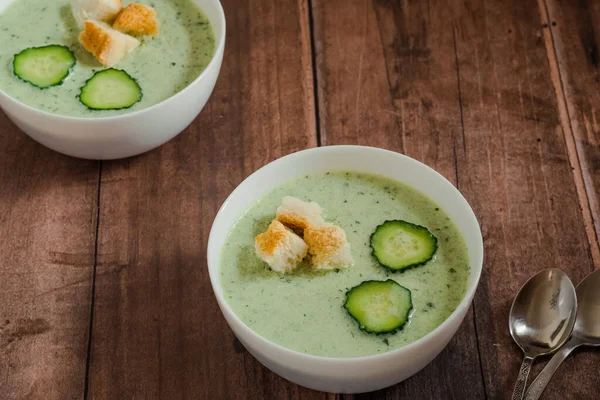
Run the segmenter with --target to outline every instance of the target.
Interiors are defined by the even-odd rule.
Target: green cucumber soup
[[[159,32],[156,38],[146,41],[123,58],[114,68],[125,70],[130,75],[137,80],[142,90],[143,96],[141,100],[128,109],[100,111],[87,109],[78,99],[79,90],[95,72],[106,68],[81,46],[78,40],[79,30],[72,14],[69,0],[14,0],[0,15],[0,35],[2,42],[0,49],[0,89],[10,96],[32,107],[52,113],[77,117],[97,117],[118,115],[146,108],[167,99],[187,86],[205,69],[212,57],[215,49],[215,41],[211,25],[208,20],[191,0],[140,0],[136,2],[151,6],[156,10],[159,27]],[[63,84],[45,89],[40,89],[17,78],[13,73],[12,64],[13,56],[25,48],[56,44],[67,46],[75,53],[77,62]],[[124,1],[125,7],[130,1]]]
[[[400,183],[379,176],[356,173],[337,172],[302,176],[289,181],[261,198],[244,213],[233,227],[223,247],[220,269],[221,283],[226,300],[237,316],[258,334],[285,347],[308,354],[332,357],[353,357],[377,354],[399,348],[424,336],[443,322],[456,308],[464,296],[470,272],[467,248],[459,231],[442,209],[422,194]],[[273,271],[255,254],[254,241],[257,234],[264,232],[275,217],[275,212],[284,196],[293,196],[305,201],[316,201],[324,210],[324,219],[344,229],[351,245],[354,265],[346,269],[329,271],[314,271],[305,262],[296,271],[285,275]],[[347,291],[366,280],[394,280],[411,291],[413,308],[409,322],[399,332],[379,335],[364,332],[343,307]],[[392,272],[380,266],[371,253],[370,237],[374,230],[386,220],[404,220],[426,227],[438,239],[438,247],[433,259],[424,265],[401,272]]]

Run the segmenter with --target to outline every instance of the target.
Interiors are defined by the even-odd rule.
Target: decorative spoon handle
[[[532,383],[527,391],[525,398],[527,400],[538,400],[557,369],[564,360],[574,349],[580,345],[579,339],[571,338],[551,359]]]
[[[522,400],[523,398],[528,376],[532,365],[533,359],[532,357],[526,355],[523,360],[520,370],[518,378],[514,388],[511,400]]]

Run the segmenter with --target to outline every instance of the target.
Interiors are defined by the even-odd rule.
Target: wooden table
[[[5,399],[459,399],[508,399],[518,371],[522,354],[509,337],[507,320],[510,304],[518,288],[536,271],[553,266],[565,269],[576,283],[600,265],[600,69],[600,2],[589,0],[422,0],[256,0],[249,2],[224,0],[228,24],[226,54],[218,84],[206,108],[188,129],[165,146],[138,157],[112,162],[84,161],[62,156],[31,141],[0,112],[0,398]],[[473,207],[482,225],[487,261],[473,306],[457,335],[441,355],[419,374],[392,388],[366,395],[337,395],[314,392],[289,383],[261,366],[236,340],[219,311],[209,283],[205,254],[207,238],[216,210],[233,188],[258,167],[280,156],[304,148],[343,143],[370,145],[396,150],[429,164],[458,186]],[[545,394],[546,399],[599,399],[600,352],[583,349],[567,360]]]

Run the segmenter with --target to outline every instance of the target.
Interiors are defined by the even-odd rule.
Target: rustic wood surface
[[[565,132],[565,137],[574,171],[590,243],[597,243],[600,236],[600,109],[600,47],[600,32],[597,27],[600,23],[600,2],[581,0],[577,2],[546,0],[547,24],[551,33],[550,42],[553,46],[556,59],[552,66],[559,69],[560,73],[556,73],[559,100],[565,104],[563,113]],[[591,251],[597,265],[600,265],[600,250],[595,245]]]
[[[0,398],[15,399],[180,399],[498,399],[509,398],[522,355],[508,334],[507,320],[510,303],[520,285],[536,271],[553,265],[566,270],[575,283],[600,265],[600,158],[599,3],[591,1],[539,0],[426,0],[259,0],[252,2],[223,2],[228,22],[226,53],[219,81],[207,106],[193,124],[174,140],[147,154],[126,160],[103,162],[77,160],[57,154],[28,139],[0,111]],[[483,228],[486,256],[484,271],[472,309],[449,346],[423,371],[399,385],[374,393],[351,396],[319,393],[293,385],[261,366],[233,337],[220,313],[210,287],[205,258],[207,236],[217,208],[236,185],[257,168],[282,155],[309,147],[342,143],[371,145],[399,151],[431,165],[457,186],[470,202]],[[552,381],[544,399],[596,399],[600,390],[598,350],[583,350],[570,357]]]
[[[41,146],[26,136],[0,112],[0,375],[0,399],[80,399],[84,390],[91,299],[98,183],[98,162],[77,160],[63,156]]]

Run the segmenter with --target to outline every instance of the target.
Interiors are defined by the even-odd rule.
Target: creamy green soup
[[[213,32],[208,20],[191,0],[142,0],[136,1],[156,8],[160,34],[154,39],[143,43],[126,56],[114,68],[123,69],[138,81],[143,91],[143,99],[129,109],[106,111],[91,111],[78,101],[77,96],[85,82],[98,70],[105,68],[78,43],[79,32],[72,14],[69,0],[16,0],[0,13],[0,90],[30,106],[52,113],[80,117],[111,116],[130,112],[148,107],[168,98],[181,90],[194,80],[206,67],[214,52],[215,42]],[[12,66],[13,56],[25,48],[41,46],[48,44],[57,44],[69,46],[76,53],[77,63],[66,81],[61,85],[42,90],[20,80],[13,75]]]
[[[351,173],[328,173],[298,177],[288,182],[263,197],[247,210],[232,229],[222,250],[221,284],[228,302],[235,313],[250,327],[259,334],[283,346],[302,352],[321,356],[346,357],[370,355],[393,350],[421,338],[443,322],[457,307],[465,292],[470,272],[467,248],[458,230],[441,208],[422,194],[406,186],[379,176]],[[323,207],[325,219],[342,227],[351,243],[354,265],[346,270],[323,272],[315,272],[305,265],[292,274],[284,275],[271,271],[267,265],[254,254],[254,238],[268,227],[282,198],[289,195],[307,201],[315,201]],[[346,291],[366,280],[382,280],[393,279],[412,291],[414,310],[409,323],[396,334],[375,335],[362,332],[343,307]],[[425,265],[402,273],[389,272],[380,266],[371,254],[369,239],[376,227],[385,220],[401,219],[427,227],[438,239],[439,247],[433,259]]]

